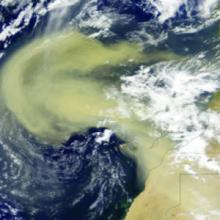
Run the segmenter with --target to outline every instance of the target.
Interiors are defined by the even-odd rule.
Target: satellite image
[[[220,220],[220,0],[0,0],[0,220]]]

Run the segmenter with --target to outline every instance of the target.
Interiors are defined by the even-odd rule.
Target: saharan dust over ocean
[[[0,0],[0,220],[220,220],[220,29],[220,2],[215,0],[38,0]]]

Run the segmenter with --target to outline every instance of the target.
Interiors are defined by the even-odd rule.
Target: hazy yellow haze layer
[[[182,190],[181,203],[179,197],[180,175],[184,172],[183,165],[177,166],[172,166],[173,158],[171,152],[174,145],[167,136],[154,136],[155,128],[150,122],[140,120],[132,108],[132,101],[127,100],[126,110],[130,112],[129,118],[118,110],[120,105],[117,98],[111,98],[106,95],[109,88],[114,87],[120,92],[120,77],[114,72],[124,66],[131,67],[137,65],[163,60],[178,59],[178,57],[168,52],[160,52],[153,54],[147,54],[136,44],[127,42],[105,45],[97,40],[88,38],[79,33],[73,32],[60,35],[54,35],[35,40],[14,53],[5,64],[1,71],[2,76],[1,85],[2,96],[7,107],[24,127],[41,141],[53,144],[58,144],[66,140],[72,133],[82,131],[90,127],[98,126],[100,122],[105,122],[105,126],[111,129],[127,142],[123,150],[133,156],[138,162],[140,179],[145,180],[148,174],[145,190],[136,198],[127,215],[127,220],[147,220],[180,219],[184,220],[192,219],[192,211],[201,209],[203,203],[197,201],[202,198],[208,198],[211,202],[210,207],[216,208],[219,202],[214,193],[214,188],[219,185],[219,179],[215,176],[204,176],[206,180],[213,188],[208,187],[199,180],[191,176],[181,177]],[[197,169],[202,173],[208,171]],[[207,205],[207,212],[210,210]],[[195,191],[195,195],[190,192]]]

